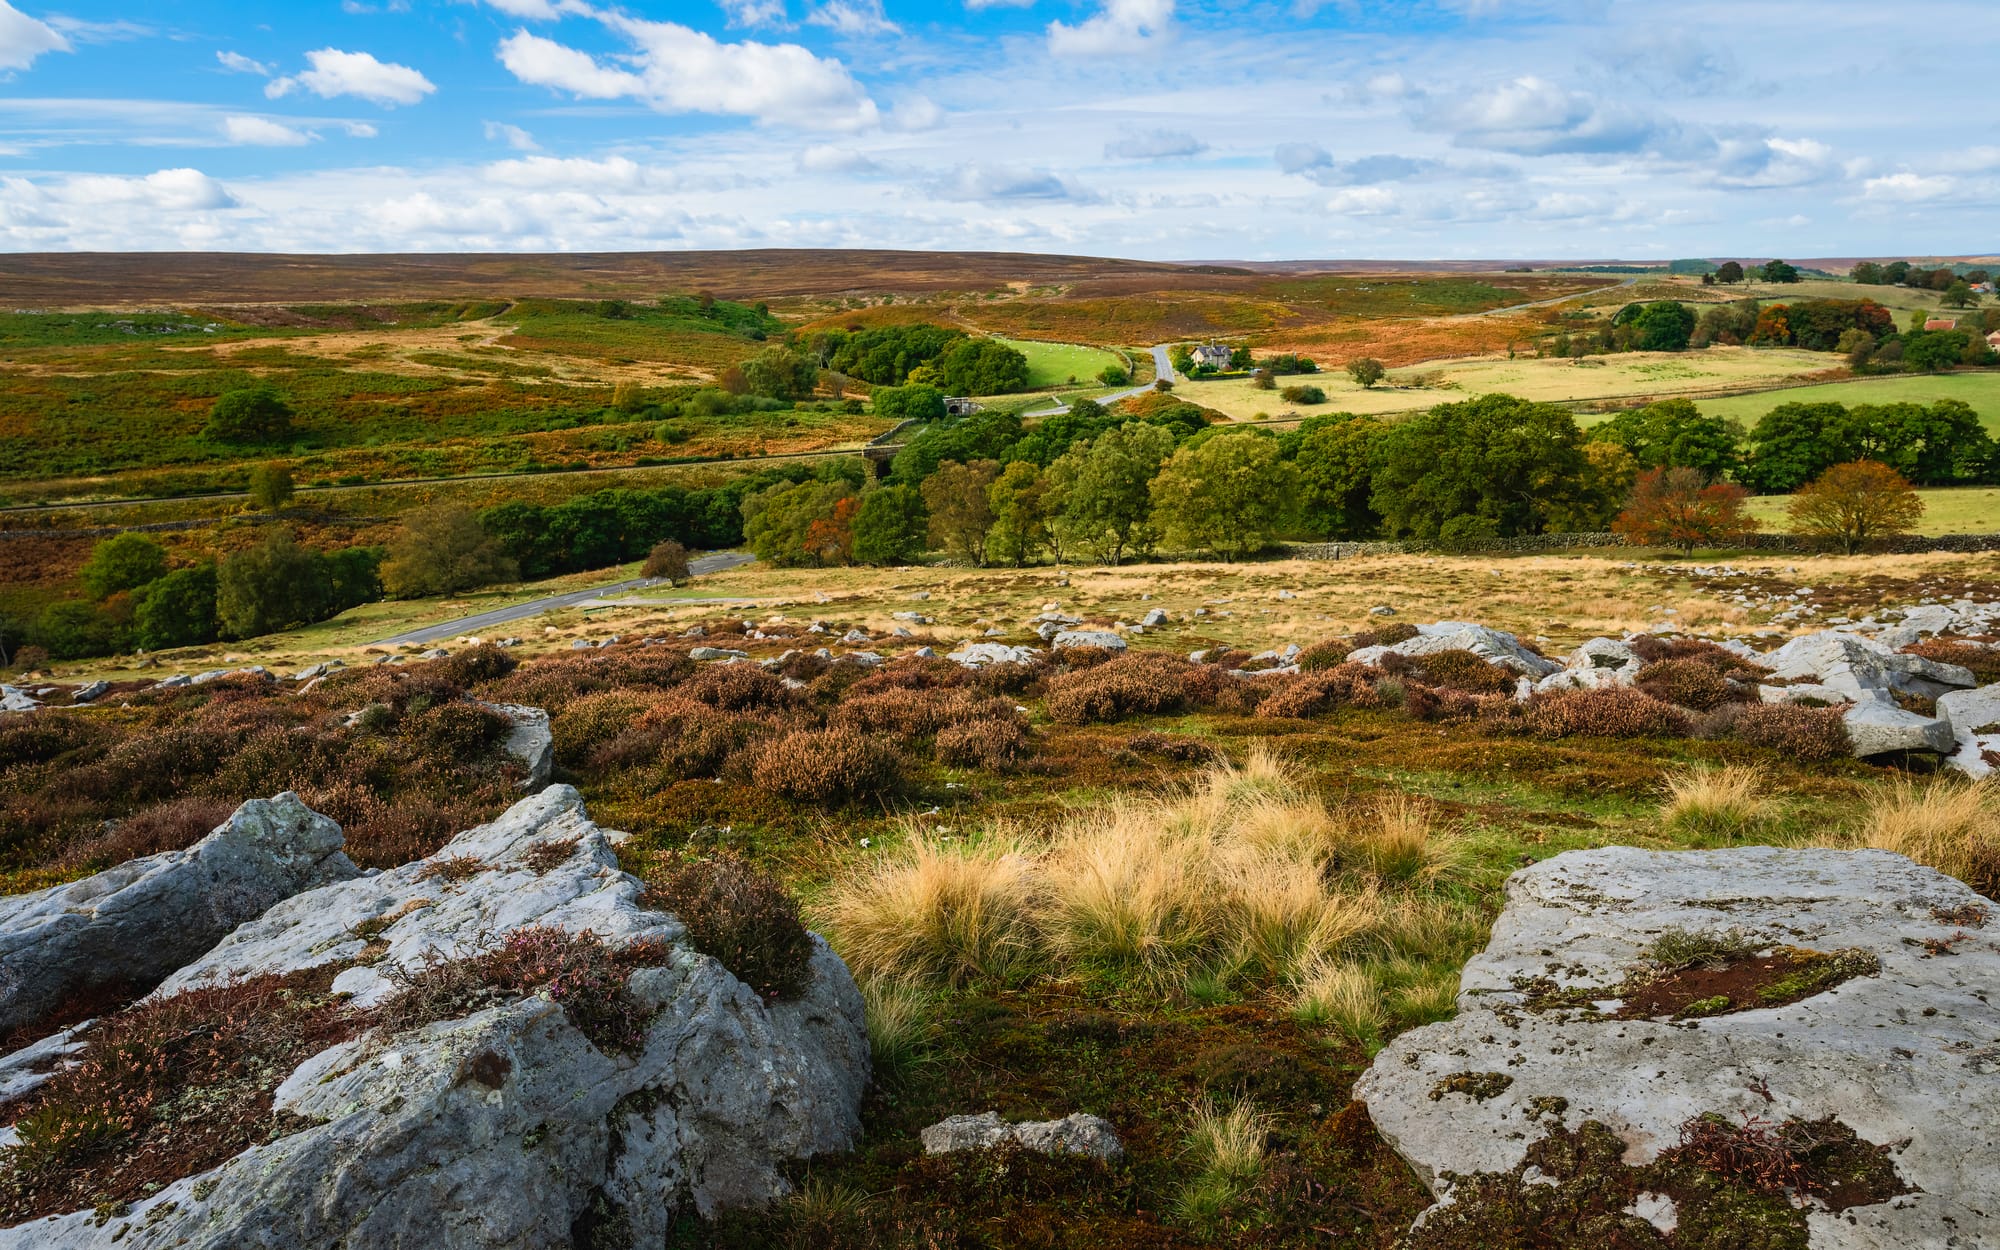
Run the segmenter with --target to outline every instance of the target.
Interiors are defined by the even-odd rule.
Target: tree
[[[1790,284],[1799,282],[1801,278],[1799,271],[1792,265],[1781,260],[1774,259],[1767,262],[1760,268],[1759,275],[1763,282],[1773,284]]]
[[[1026,356],[1017,349],[993,339],[963,340],[953,345],[928,366],[936,385],[943,387],[947,393],[959,395],[998,395],[1019,391],[1027,388],[1030,372]]]
[[[891,464],[892,478],[903,484],[916,484],[946,461],[969,462],[982,459],[1000,460],[1023,436],[1022,420],[1017,413],[985,411],[931,426],[909,442],[896,456]]]
[[[1364,388],[1371,388],[1382,380],[1386,373],[1386,369],[1380,361],[1371,357],[1361,357],[1349,361],[1346,366],[1346,370],[1351,378]]]
[[[140,589],[167,573],[167,551],[159,543],[142,534],[127,532],[99,541],[80,572],[80,577],[91,598],[101,601],[118,592]]]
[[[1940,300],[1942,306],[1952,308],[1971,308],[1979,302],[1979,298],[1964,280],[1954,281],[1941,295]]]
[[[1867,331],[1859,328],[1844,330],[1834,349],[1845,357],[1850,368],[1861,369],[1869,363],[1876,350],[1876,337]]]
[[[1854,283],[1862,285],[1884,285],[1886,281],[1883,265],[1870,261],[1864,261],[1856,264],[1850,272],[1850,278]]]
[[[172,572],[145,588],[137,600],[134,622],[138,645],[149,650],[206,644],[215,641],[218,635],[217,604],[218,580],[216,567],[211,564]]]
[[[1284,387],[1279,396],[1287,403],[1313,405],[1326,402],[1326,395],[1321,387],[1309,383]]]
[[[1394,423],[1379,442],[1374,460],[1374,491],[1370,502],[1392,532],[1427,540],[1439,538],[1446,523],[1461,516],[1489,520],[1497,537],[1544,533],[1553,512],[1578,500],[1587,490],[1582,436],[1567,408],[1501,395],[1489,395],[1460,403],[1443,405]]]
[[[475,514],[464,507],[442,504],[408,514],[401,532],[391,545],[380,571],[385,589],[390,596],[404,599],[457,593],[517,577],[520,570],[495,538],[488,534]]]
[[[1716,270],[1714,275],[1717,282],[1726,285],[1732,285],[1740,283],[1744,280],[1745,272],[1741,264],[1733,260],[1722,263]]]
[[[1838,403],[1794,403],[1777,405],[1754,426],[1747,437],[1747,462],[1741,475],[1743,482],[1758,494],[1789,494],[1843,459],[1841,438],[1848,411]]]
[[[995,522],[987,491],[1001,473],[998,461],[984,458],[967,463],[947,462],[923,480],[921,492],[928,514],[928,533],[932,545],[982,568],[986,561],[987,536]]]
[[[284,507],[296,495],[293,476],[289,468],[281,462],[270,462],[251,469],[248,485],[248,493],[253,504],[264,511],[275,511]]]
[[[1020,567],[1051,541],[1046,508],[1048,484],[1042,470],[1032,461],[1018,460],[1006,465],[986,491],[994,523],[987,540],[988,554]]]
[[[1698,471],[1687,467],[1651,468],[1639,476],[1629,502],[1613,523],[1613,530],[1638,543],[1675,547],[1689,554],[1698,546],[1717,546],[1736,542],[1759,527],[1759,522],[1742,511],[1749,492],[1734,483],[1706,482]]]
[[[851,493],[838,498],[828,512],[811,520],[806,529],[804,547],[806,554],[820,566],[845,565],[853,562],[854,533],[853,524],[859,509],[859,499]]]
[[[1645,305],[1635,322],[1636,338],[1634,344],[1636,350],[1674,352],[1686,350],[1696,327],[1696,316],[1687,306],[1675,301],[1658,301]]]
[[[1550,510],[1549,527],[1558,532],[1601,532],[1610,528],[1615,518],[1632,493],[1640,468],[1633,456],[1623,448],[1611,443],[1594,441],[1585,444],[1583,451],[1584,464],[1579,488]]]
[[[689,565],[687,549],[679,541],[668,539],[657,544],[649,551],[641,570],[642,578],[665,581],[671,586],[677,586],[690,580],[692,575]]]
[[[1329,539],[1358,539],[1377,535],[1382,519],[1369,504],[1373,487],[1371,461],[1374,446],[1387,427],[1379,420],[1340,414],[1328,417],[1314,417],[1303,424],[1294,460],[1300,476],[1299,520],[1308,532]]]
[[[907,565],[916,562],[926,549],[928,518],[921,493],[917,488],[903,485],[888,485],[873,489],[862,495],[852,525],[854,559],[861,563],[879,566]]]
[[[1251,383],[1254,389],[1269,391],[1276,388],[1275,376],[1272,370],[1267,367],[1258,369],[1253,372]]]
[[[1251,347],[1245,346],[1236,346],[1231,348],[1230,357],[1230,369],[1239,372],[1251,370],[1254,360]]]
[[[1953,329],[1936,331],[1917,331],[1904,335],[1903,359],[1907,367],[1928,372],[1940,372],[1962,363],[1969,335],[1964,331]]]
[[[1739,462],[1738,446],[1744,433],[1734,420],[1704,416],[1691,400],[1672,399],[1619,413],[1589,430],[1591,441],[1617,444],[1631,454],[1640,470],[1679,466],[1697,469],[1710,482],[1734,470]]]
[[[875,391],[872,396],[876,415],[899,420],[933,421],[943,419],[946,415],[943,393],[934,387],[918,385],[902,387],[884,387]]]
[[[1161,465],[1173,452],[1175,439],[1167,429],[1139,422],[1127,422],[1064,454],[1049,467],[1049,504],[1059,542],[1091,549],[1116,566],[1127,550],[1147,548],[1151,542],[1149,485]]]
[[[289,433],[294,414],[284,397],[269,386],[227,391],[217,399],[211,409],[204,431],[208,437],[230,443],[251,443],[273,441]]]
[[[1098,381],[1107,386],[1124,386],[1130,383],[1130,375],[1123,365],[1114,364],[1105,366],[1097,375]]]
[[[812,534],[814,523],[832,518],[837,502],[853,495],[853,486],[844,481],[779,482],[744,498],[741,504],[744,538],[759,558],[782,567],[822,564],[823,545],[816,541],[829,537],[828,533]]]
[[[1298,492],[1297,467],[1283,460],[1278,440],[1252,432],[1223,433],[1176,451],[1149,485],[1155,523],[1162,531],[1165,541],[1178,548],[1210,550],[1229,560],[1267,548],[1292,517]]]
[[[819,369],[818,361],[785,345],[771,344],[741,363],[743,377],[750,393],[772,399],[791,400],[809,398],[817,388]]]
[[[1872,539],[1907,533],[1924,512],[1925,504],[1904,478],[1887,465],[1864,460],[1835,465],[1794,495],[1788,507],[1792,532],[1838,544],[1845,554],[1855,554]]]
[[[262,543],[227,555],[218,571],[216,608],[219,631],[224,638],[241,639],[291,628],[320,618],[328,598],[313,551],[298,545],[290,532],[282,527],[272,527]]]
[[[1169,361],[1174,371],[1183,375],[1191,375],[1195,367],[1194,359],[1191,348],[1184,344],[1176,344],[1169,352]]]

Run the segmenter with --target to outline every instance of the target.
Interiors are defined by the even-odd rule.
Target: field
[[[1807,386],[1787,390],[1704,400],[1701,406],[1706,413],[1737,419],[1748,428],[1779,403],[1835,402],[1851,406],[1908,402],[1926,404],[1948,399],[1963,401],[1978,412],[1990,433],[2000,434],[2000,372],[1983,371],[1936,375],[1902,375]]]
[[[1125,364],[1125,358],[1120,353],[1080,345],[1008,339],[1000,340],[1020,351],[1029,359],[1029,386],[1037,390],[1059,387],[1071,382],[1091,383],[1105,367]]]
[[[1406,412],[1486,393],[1502,392],[1536,400],[1588,404],[1599,401],[1618,401],[1618,406],[1678,395],[1702,395],[1719,390],[1782,386],[1840,366],[1837,356],[1786,349],[1714,348],[1683,353],[1628,353],[1571,360],[1531,358],[1441,361],[1392,369],[1383,384],[1364,389],[1336,367],[1316,375],[1280,378],[1279,385],[1310,384],[1326,391],[1327,403],[1309,408],[1285,404],[1278,391],[1258,391],[1248,379],[1188,382],[1179,389],[1182,396],[1241,420],[1340,411],[1365,414]]]
[[[1921,490],[1917,492],[1924,502],[1926,510],[1912,532],[1923,535],[2000,533],[2000,488],[1969,487],[1950,489]],[[1751,499],[1746,510],[1762,522],[1768,532],[1787,529],[1788,496],[1761,496]]]

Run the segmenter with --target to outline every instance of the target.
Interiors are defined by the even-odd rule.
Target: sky
[[[1984,88],[2000,55],[1994,0],[1929,0],[1916,10],[1875,0],[642,0],[622,5],[588,0],[69,0],[0,0],[0,250],[388,252],[653,250],[762,247],[872,247],[1072,253],[1168,260],[1751,257],[1993,253],[2000,250],[2000,98]]]

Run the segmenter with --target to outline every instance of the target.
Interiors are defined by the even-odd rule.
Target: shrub
[[[453,685],[466,688],[507,677],[519,664],[507,649],[491,644],[482,644],[458,652],[443,659],[430,662],[436,671]]]
[[[1125,749],[1137,754],[1154,756],[1176,762],[1210,764],[1221,758],[1221,751],[1216,745],[1198,738],[1148,732],[1135,735],[1126,741]]]
[[[1376,646],[1392,646],[1420,636],[1420,632],[1412,625],[1405,623],[1396,623],[1356,634],[1350,641],[1350,650]]]
[[[601,745],[615,738],[632,726],[649,710],[652,703],[642,695],[620,690],[586,695],[568,704],[550,720],[556,760],[573,769],[584,765]]]
[[[1341,707],[1381,708],[1390,703],[1378,688],[1380,673],[1366,665],[1343,663],[1336,667],[1298,675],[1277,688],[1257,706],[1256,715],[1261,718],[1307,718]]]
[[[968,672],[968,681],[974,687],[986,693],[996,695],[1026,696],[1034,693],[1046,670],[1042,663],[1024,663],[1007,661],[983,665]]]
[[[1418,663],[1425,680],[1431,685],[1475,693],[1497,693],[1510,692],[1515,688],[1516,680],[1513,673],[1490,663],[1469,650],[1451,649],[1422,656]]]
[[[601,769],[615,768],[622,757],[637,763],[650,756],[679,779],[719,776],[737,752],[764,728],[759,722],[702,704],[675,698],[652,707],[632,729],[604,744],[592,765]]]
[[[191,847],[229,819],[238,805],[233,799],[189,795],[145,810],[125,819],[108,823],[103,833],[75,847],[64,856],[65,862],[78,867],[97,865],[114,866],[136,858]]]
[[[1844,707],[1813,708],[1791,703],[1758,704],[1747,705],[1736,716],[1733,727],[1736,739],[1749,745],[1768,747],[1789,758],[1802,761],[1825,761],[1849,755],[1851,748],[1844,722]]]
[[[544,708],[554,715],[575,698],[616,688],[634,690],[664,690],[677,688],[695,672],[695,665],[684,653],[660,646],[598,649],[540,660],[522,666],[481,690],[483,698]]]
[[[1644,667],[1635,679],[1637,688],[1658,700],[1701,711],[1708,711],[1725,703],[1750,701],[1756,697],[1753,691],[1730,681],[1712,664],[1696,658],[1681,658],[1656,661]]]
[[[1759,679],[1769,673],[1767,668],[1728,649],[1701,639],[1665,638],[1641,633],[1627,643],[1644,663],[1651,664],[1669,660],[1694,660],[1709,666],[1720,674],[1744,681]]]
[[[1472,719],[1478,715],[1480,707],[1477,697],[1463,691],[1437,689],[1415,682],[1403,682],[1402,687],[1402,702],[1404,710],[1413,719],[1427,724]]]
[[[32,715],[0,718],[0,771],[18,764],[46,762],[103,741],[106,736],[82,716],[43,710]]]
[[[1051,719],[1066,724],[1114,721],[1130,716],[1179,710],[1188,703],[1191,691],[1212,696],[1220,695],[1219,681],[1234,680],[1205,666],[1194,666],[1176,657],[1153,651],[1090,663],[1088,667],[1049,679],[1045,684],[1045,707]]]
[[[1340,639],[1327,639],[1309,646],[1300,652],[1295,661],[1301,671],[1310,672],[1331,668],[1346,662],[1346,657],[1356,648],[1351,642]]]
[[[962,666],[947,659],[936,657],[912,657],[898,660],[869,671],[849,687],[846,693],[855,697],[879,694],[890,691],[943,689],[961,687],[969,683],[968,671]]]
[[[1029,753],[1029,732],[1018,718],[1010,715],[1006,718],[963,722],[943,729],[937,735],[935,749],[938,761],[954,767],[977,768],[998,772],[1015,765]]]
[[[1565,692],[1539,697],[1527,709],[1526,720],[1529,731],[1544,737],[1590,736],[1614,738],[1687,736],[1693,722],[1683,710],[1633,688],[1610,688]]]
[[[910,737],[932,737],[948,727],[974,721],[1007,720],[1014,715],[1012,705],[997,700],[969,697],[962,692],[931,689],[902,689],[845,699],[835,712],[831,723],[865,732]]]
[[[721,962],[733,975],[767,1000],[796,997],[810,984],[814,942],[802,923],[796,901],[774,877],[735,856],[724,854],[712,859],[677,862],[646,878],[648,902],[674,914],[686,927],[693,946]]]
[[[684,698],[726,711],[764,711],[790,708],[798,702],[797,696],[779,680],[753,663],[714,664],[703,667],[679,686],[678,693]]]
[[[903,759],[894,749],[850,728],[794,732],[763,745],[750,767],[753,783],[779,796],[801,802],[824,803],[885,794],[897,789],[903,777]]]
[[[657,544],[649,551],[641,570],[641,576],[648,579],[665,580],[671,585],[678,585],[691,579],[687,550],[680,542],[670,539]]]
[[[503,716],[472,702],[453,702],[432,707],[409,719],[404,728],[404,736],[422,752],[455,763],[472,762],[490,750],[507,736],[511,728],[510,722]]]
[[[490,1006],[540,992],[562,1007],[567,1018],[600,1051],[630,1054],[641,1048],[654,1013],[625,988],[630,974],[640,967],[662,965],[670,955],[665,945],[643,940],[614,948],[589,931],[578,934],[551,927],[515,929],[498,945],[458,959],[434,958],[415,966],[395,966],[388,973],[399,989],[379,1010],[379,1018],[388,1032],[405,1031],[438,1021],[458,1018]]]

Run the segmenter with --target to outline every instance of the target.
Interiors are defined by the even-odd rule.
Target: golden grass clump
[[[1264,1170],[1267,1141],[1273,1121],[1248,1101],[1239,1101],[1223,1108],[1208,1100],[1192,1107],[1186,1150],[1198,1173],[1183,1186],[1173,1205],[1178,1220],[1199,1230],[1211,1229],[1227,1212],[1229,1208],[1255,1184]]]
[[[918,834],[872,866],[838,883],[822,910],[833,943],[861,979],[906,978],[921,982],[957,984],[976,978],[1004,978],[1034,955],[1036,943],[1030,920],[1035,867],[1020,842],[1003,836],[950,840]]]
[[[1669,829],[1706,836],[1733,839],[1744,836],[1764,818],[1770,806],[1762,796],[1770,781],[1763,769],[1754,766],[1732,765],[1717,767],[1703,764],[1670,773],[1665,780],[1666,800],[1661,809],[1662,823]]]
[[[865,1023],[874,1068],[878,1076],[902,1074],[920,1061],[927,1050],[935,1030],[929,997],[919,988],[906,982],[881,977],[859,983],[865,1010]]]
[[[1381,996],[1375,975],[1364,965],[1320,958],[1298,969],[1289,990],[1289,1002],[1294,1015],[1305,1024],[1332,1027],[1363,1046],[1377,1040],[1382,1022]]]
[[[1991,784],[1935,780],[1921,787],[1901,779],[1872,799],[1859,834],[1861,845],[1895,852],[1955,877],[1989,898],[2000,892],[2000,805]]]

